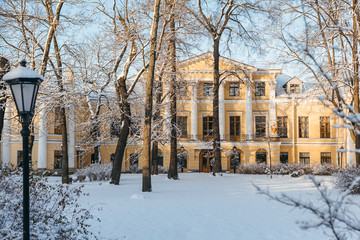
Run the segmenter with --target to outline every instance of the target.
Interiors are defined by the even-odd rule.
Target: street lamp
[[[12,94],[22,125],[21,134],[23,138],[23,240],[30,240],[29,217],[29,147],[29,138],[30,134],[29,125],[31,122],[33,116],[39,85],[44,79],[42,76],[28,68],[26,68],[26,61],[22,60],[19,66],[3,76],[3,81],[9,85],[11,90]]]

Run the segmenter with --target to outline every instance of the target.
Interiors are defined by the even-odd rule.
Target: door
[[[214,156],[213,157],[213,152],[210,150],[203,150],[200,154],[200,172],[204,172],[207,173],[212,171],[212,164]]]

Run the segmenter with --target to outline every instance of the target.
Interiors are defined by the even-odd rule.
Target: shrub
[[[267,165],[262,163],[258,163],[250,164],[246,163],[244,164],[240,164],[238,167],[238,172],[241,174],[266,174]]]
[[[356,168],[355,166],[349,166],[348,168],[340,170],[339,172],[334,174],[333,176],[335,176],[334,182],[335,188],[339,189],[343,191],[349,190],[351,194],[360,194],[360,185],[357,180],[357,182],[354,181],[360,176],[360,168]],[[352,185],[352,189],[349,189],[351,187]],[[355,184],[352,183],[355,182]]]
[[[314,167],[313,172],[314,175],[331,175],[335,173],[339,172],[340,168],[338,166],[330,164],[319,164]]]
[[[81,169],[77,169],[75,173],[76,177],[77,175],[77,180],[81,182],[86,180],[87,179],[90,181],[105,181],[110,180],[111,176],[112,167],[112,163],[108,163],[104,164],[92,164],[88,167]]]
[[[82,186],[75,186],[49,183],[46,178],[42,176],[32,175],[30,178],[30,230],[31,239],[47,239],[51,240],[60,239],[98,239],[95,235],[88,230],[89,225],[85,222],[93,217],[88,210],[79,208],[78,201],[80,196],[85,195],[82,191]],[[0,217],[0,239],[22,239],[22,203],[23,199],[22,186],[22,172],[11,172],[7,171],[0,174]]]

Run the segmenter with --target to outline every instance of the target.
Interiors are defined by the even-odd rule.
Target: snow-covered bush
[[[267,165],[263,163],[256,163],[250,164],[246,163],[244,164],[240,164],[238,167],[238,172],[241,174],[266,174]]]
[[[49,183],[46,178],[40,175],[32,175],[30,178],[30,231],[31,239],[46,239],[50,240],[65,239],[69,240],[82,239],[98,239],[93,233],[89,232],[87,220],[93,218],[88,209],[79,208],[78,201],[80,196],[85,195],[82,191],[82,186],[75,186]],[[22,221],[22,203],[23,199],[22,184],[22,172],[3,172],[0,176],[0,239],[21,239],[23,226]]]
[[[280,175],[284,175],[293,174],[299,176],[306,174],[312,174],[313,170],[310,165],[304,164],[274,164],[271,166],[272,174]],[[270,166],[263,163],[255,163],[249,164],[245,163],[238,166],[239,173],[242,174],[270,174]]]
[[[358,178],[360,175],[360,168],[356,168],[355,166],[350,166],[348,167],[349,168],[343,169],[339,172],[334,174],[333,176],[335,176],[334,183],[336,188],[340,189],[341,191],[345,191],[349,190],[351,194],[360,194],[360,184],[353,184],[354,180]],[[352,187],[352,189],[348,188]]]
[[[77,180],[82,181],[86,179],[90,181],[103,181],[110,180],[112,168],[112,164],[111,163],[108,163],[104,164],[92,164],[88,167],[82,168],[84,169],[77,169],[75,173],[76,177],[77,175]]]
[[[328,164],[322,163],[324,164],[319,164],[314,167],[313,171],[313,175],[333,175],[335,173],[339,172],[340,168],[336,165]]]

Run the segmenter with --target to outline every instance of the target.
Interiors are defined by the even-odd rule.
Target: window
[[[213,117],[211,116],[205,116],[207,117],[203,117],[203,135],[204,137],[208,136],[212,136],[213,134]]]
[[[203,86],[203,96],[212,96],[213,94],[213,84],[211,83],[204,83]]]
[[[23,151],[22,150],[18,150],[17,153],[17,165],[18,167],[22,167],[23,161]]]
[[[299,138],[309,138],[309,126],[308,117],[299,117]]]
[[[265,96],[265,82],[256,82],[255,85],[255,96]]]
[[[323,138],[330,138],[330,117],[328,116],[321,116],[320,119],[320,137]]]
[[[290,94],[296,93],[300,93],[300,85],[298,84],[290,84]]]
[[[163,166],[163,156],[162,152],[158,151],[158,152],[157,156],[158,166]]]
[[[331,164],[331,152],[321,152],[321,164]]]
[[[300,164],[310,164],[310,153],[308,152],[300,152],[299,157]]]
[[[283,164],[288,164],[288,152],[280,152],[280,163]]]
[[[139,160],[139,155],[136,153],[132,153],[134,154],[130,154],[130,165],[129,167],[131,172],[136,172],[138,170]]]
[[[258,163],[262,163],[266,164],[266,152],[264,151],[258,151],[260,152],[256,152],[256,162]]]
[[[62,151],[60,150],[55,150],[54,153],[54,169],[62,169]]]
[[[177,119],[177,124],[181,132],[180,138],[187,138],[187,116],[178,116]]]
[[[112,138],[121,136],[120,135],[120,125],[117,119],[115,120],[111,123],[110,133],[110,137]]]
[[[230,116],[230,140],[235,140],[239,141],[240,139],[240,116]]]
[[[62,127],[61,112],[61,108],[59,107],[55,107],[54,114],[54,134],[62,134]]]
[[[288,137],[287,134],[287,117],[285,116],[279,116],[281,117],[277,117],[277,126],[278,136],[282,138],[286,138]]]
[[[255,137],[266,137],[266,116],[255,116],[255,128],[256,132],[255,133]]]
[[[229,88],[229,96],[239,96],[239,83],[230,83]]]

